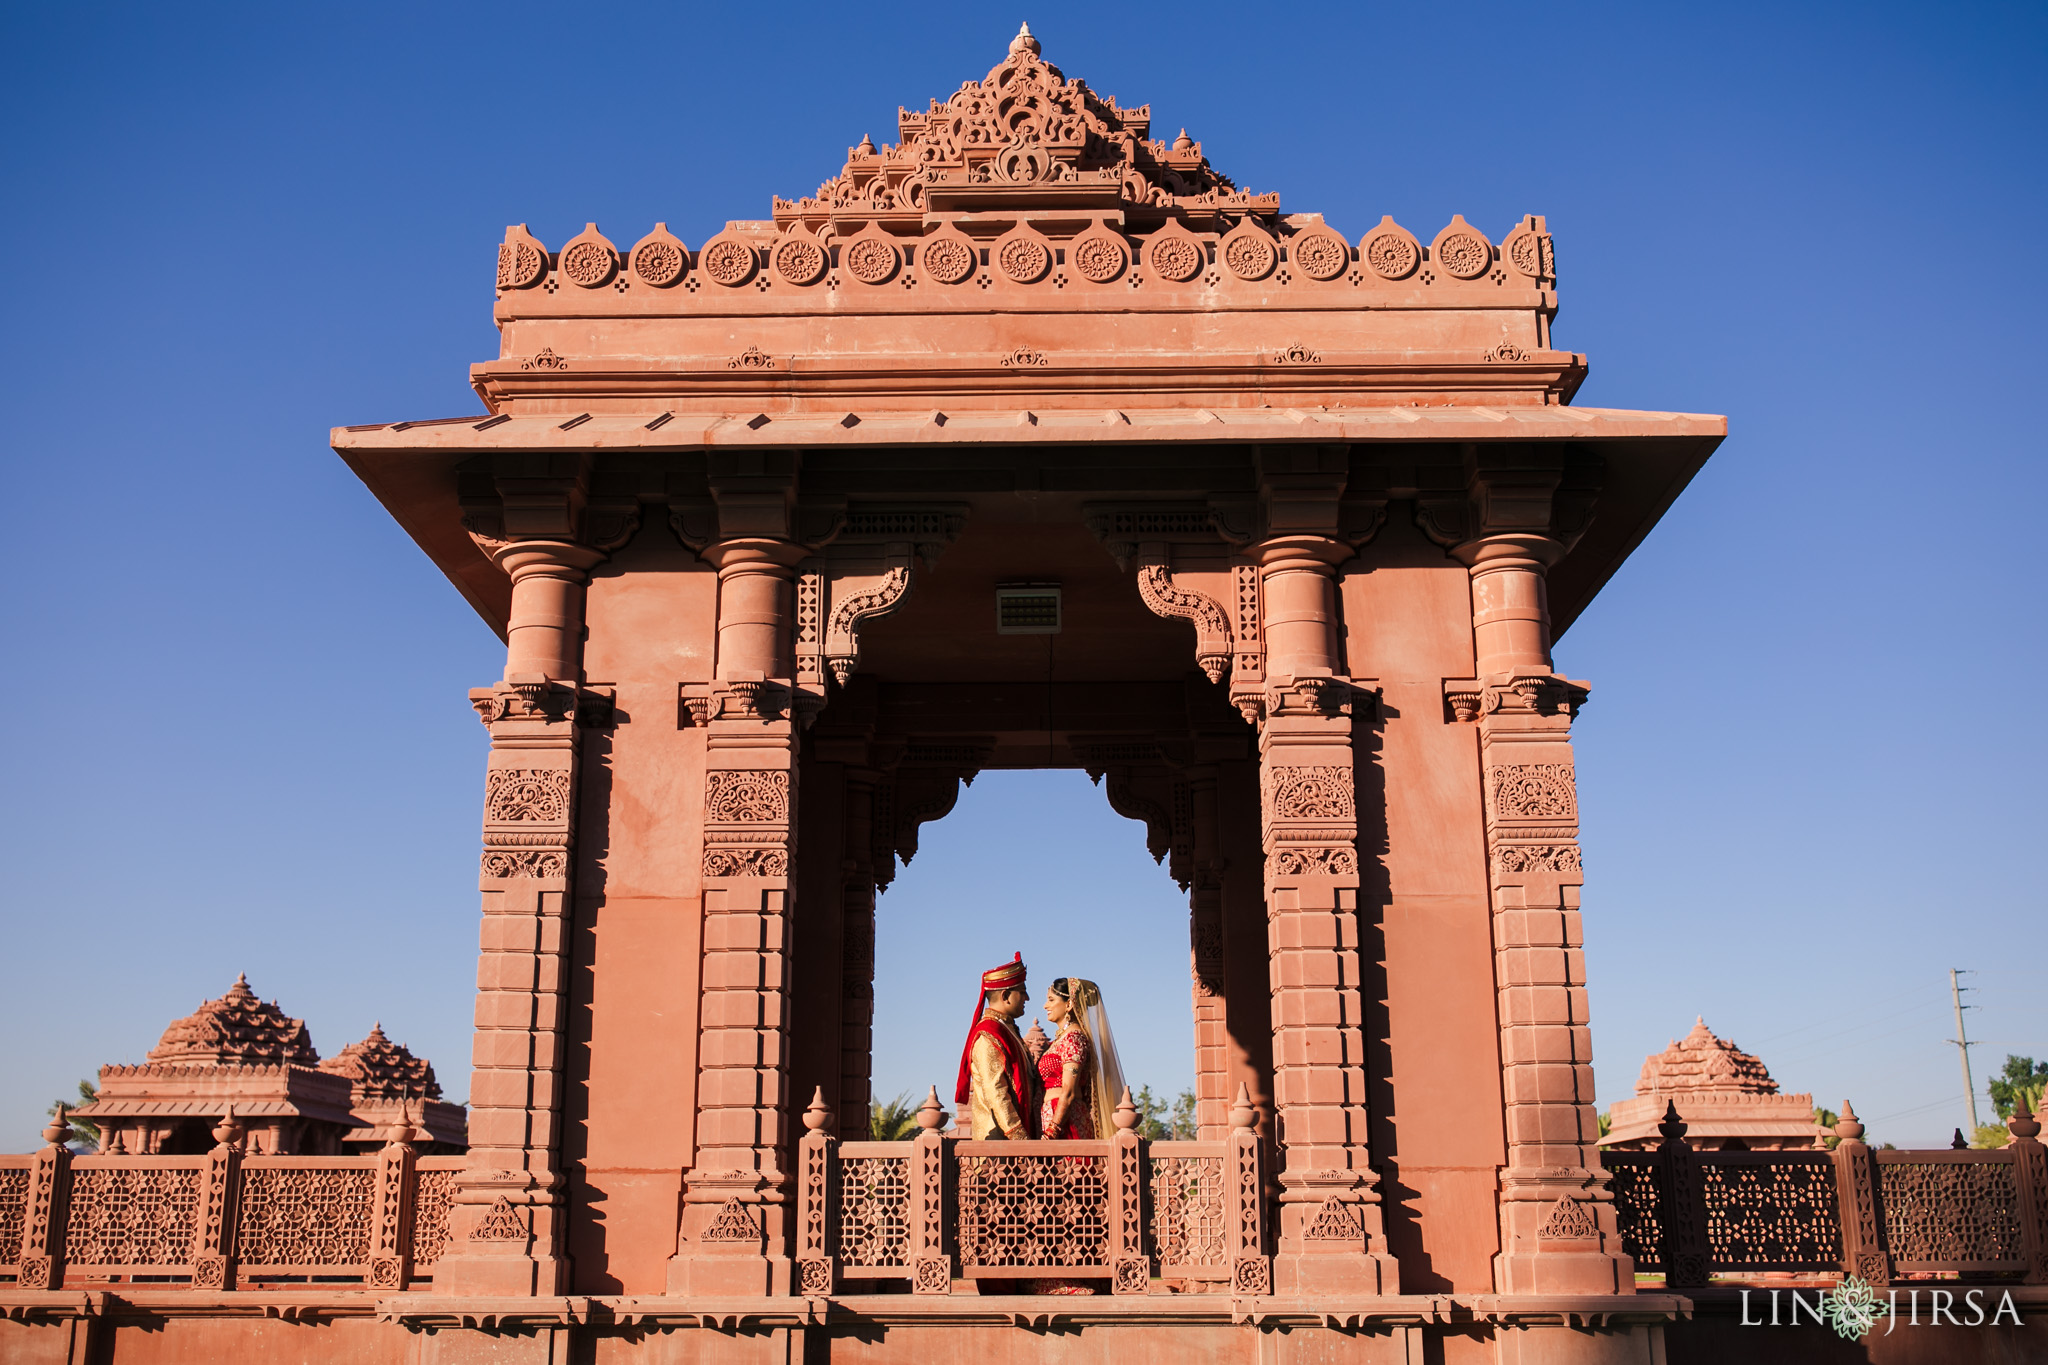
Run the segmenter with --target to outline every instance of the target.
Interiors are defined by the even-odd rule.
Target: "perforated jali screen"
[[[1184,1156],[1161,1152],[1168,1144],[1154,1144],[1148,1163],[1152,1247],[1163,1274],[1170,1276],[1213,1271],[1218,1278],[1229,1275],[1227,1183],[1225,1158],[1218,1156]]]
[[[2025,1262],[2015,1166],[1982,1161],[1888,1162],[1881,1158],[1877,1168],[1887,1244],[1897,1268],[2024,1268]]]
[[[1611,1190],[1624,1250],[1633,1258],[1636,1271],[1654,1273],[1664,1269],[1661,1246],[1662,1228],[1659,1216],[1659,1192],[1657,1182],[1657,1156],[1652,1153],[1602,1153],[1602,1162],[1612,1177]]]
[[[848,1268],[903,1267],[908,1265],[910,1234],[910,1157],[844,1157],[839,1163],[839,1191],[836,1256]]]
[[[1107,1275],[1109,1250],[1108,1193],[1105,1156],[988,1156],[962,1156],[959,1161],[959,1249],[962,1269],[1003,1268],[1088,1269]]]
[[[1841,1246],[1834,1165],[1826,1153],[1718,1153],[1702,1154],[1701,1174],[1710,1257],[1715,1268],[1766,1270],[1826,1270],[1841,1265]]]

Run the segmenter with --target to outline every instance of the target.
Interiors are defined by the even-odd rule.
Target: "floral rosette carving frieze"
[[[1503,823],[1558,820],[1576,822],[1577,814],[1573,766],[1565,763],[1502,764],[1491,770],[1494,818]]]
[[[1498,878],[1512,879],[1556,877],[1575,882],[1583,875],[1582,853],[1576,839],[1578,815],[1573,765],[1563,762],[1498,763],[1488,769],[1488,818],[1493,873]]]
[[[1356,803],[1353,768],[1342,765],[1269,765],[1260,775],[1267,837],[1267,872],[1274,881],[1316,876],[1356,879],[1360,869],[1356,845]]]
[[[790,869],[789,829],[792,774],[783,769],[727,769],[708,772],[704,810],[705,846],[702,868],[706,877],[787,877]]]
[[[566,878],[571,841],[572,775],[566,768],[508,768],[491,768],[486,777],[483,845],[478,872],[486,879]]]
[[[507,769],[493,769],[487,774],[485,819],[487,823],[500,824],[535,822],[564,823],[567,819],[571,776],[566,769]]]
[[[1275,820],[1350,821],[1356,817],[1352,770],[1341,766],[1268,767],[1262,776],[1270,813]]]
[[[708,775],[705,817],[708,821],[720,823],[787,823],[788,817],[789,772],[777,770],[715,770]]]

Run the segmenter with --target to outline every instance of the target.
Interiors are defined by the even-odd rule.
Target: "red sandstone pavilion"
[[[1696,1150],[1787,1150],[1823,1148],[1825,1132],[1817,1123],[1811,1094],[1782,1094],[1761,1059],[1712,1034],[1701,1016],[1686,1037],[1644,1060],[1634,1098],[1616,1103],[1610,1111],[1611,1127],[1601,1141],[1602,1149],[1648,1151],[1660,1145],[1659,1124],[1671,1109],[1686,1123],[1688,1143]]]
[[[1583,978],[1573,721],[1588,688],[1554,672],[1549,651],[1721,441],[1721,417],[1572,407],[1587,361],[1552,344],[1556,268],[1544,219],[1526,217],[1497,242],[1458,216],[1436,231],[1328,223],[1226,179],[1193,141],[1059,73],[1023,34],[989,76],[902,118],[895,146],[861,142],[822,189],[691,245],[657,225],[628,246],[591,227],[553,248],[517,226],[498,250],[499,356],[471,370],[487,415],[336,429],[334,447],[508,645],[504,676],[469,697],[490,733],[480,868],[482,924],[467,1157],[423,1157],[403,1126],[365,1158],[252,1156],[232,1121],[205,1155],[73,1157],[56,1144],[2,1168],[23,1232],[0,1252],[0,1353],[11,1359],[421,1361],[1631,1361],[1802,1358],[1805,1336],[1739,1330],[1728,1276],[1959,1274],[2040,1283],[2048,1178],[2031,1116],[2001,1152],[1873,1153],[1847,1116],[1835,1152],[1693,1152],[1674,1114],[1655,1153],[1599,1153]],[[978,770],[1085,768],[1189,893],[1189,961],[1201,1132],[1194,1141],[976,1142],[952,1138],[934,1097],[912,1142],[868,1141],[876,893]],[[283,1170],[330,1210],[322,1239],[277,1239]],[[1107,1280],[1114,1293],[1063,1299],[976,1291],[1042,1276]],[[1901,1332],[1895,1358],[1939,1347]]]

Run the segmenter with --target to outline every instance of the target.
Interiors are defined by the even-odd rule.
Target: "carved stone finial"
[[[1112,1118],[1119,1131],[1130,1131],[1138,1125],[1140,1117],[1127,1084],[1123,1090],[1121,1098]]]
[[[938,1098],[936,1087],[932,1086],[928,1091],[927,1098],[916,1112],[915,1117],[920,1128],[929,1131],[935,1131],[946,1123],[948,1117]]]
[[[1246,1083],[1241,1082],[1228,1117],[1232,1128],[1236,1130],[1248,1130],[1253,1127],[1258,1116]]]
[[[234,1149],[239,1146],[246,1132],[246,1128],[235,1114],[233,1105],[229,1104],[218,1123],[212,1128],[212,1135],[221,1146]]]
[[[1684,1140],[1688,1128],[1676,1108],[1675,1101],[1667,1101],[1667,1107],[1663,1120],[1658,1126],[1658,1130],[1666,1140],[1675,1142]]]
[[[1035,1019],[1031,1029],[1023,1035],[1023,1042],[1026,1052],[1035,1063],[1042,1054],[1049,1043],[1049,1039],[1042,1029],[1041,1022]]]
[[[1195,145],[1193,140],[1183,126],[1172,144],[1172,150],[1176,152],[1185,153],[1193,150]]]
[[[1857,1118],[1850,1102],[1845,1099],[1840,1116],[1834,1126],[1833,1131],[1837,1138],[1843,1140],[1858,1140],[1864,1135],[1865,1127]]]
[[[70,1106],[60,1102],[56,1107],[50,1122],[41,1133],[46,1144],[53,1146],[63,1145],[70,1133],[70,1125],[68,1117]]]
[[[821,1085],[815,1088],[813,1098],[802,1115],[804,1125],[810,1132],[824,1132],[833,1122],[833,1112],[825,1102]]]
[[[2042,1126],[2034,1115],[2024,1090],[2015,1093],[2013,1112],[2006,1125],[2010,1133],[2016,1138],[2036,1138]]]
[[[1953,1131],[1953,1136],[1949,1147],[1953,1150],[1967,1150],[1970,1145],[1958,1126]]]
[[[1009,53],[1013,56],[1027,53],[1034,56],[1039,55],[1042,50],[1040,42],[1030,33],[1028,22],[1020,23],[1019,33],[1012,40],[1009,46]]]
[[[861,143],[855,149],[857,154],[869,156],[875,155],[877,150],[869,135],[864,133]]]

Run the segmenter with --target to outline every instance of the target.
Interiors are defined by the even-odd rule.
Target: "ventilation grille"
[[[997,588],[997,634],[1058,634],[1061,628],[1061,593],[1057,586]]]

